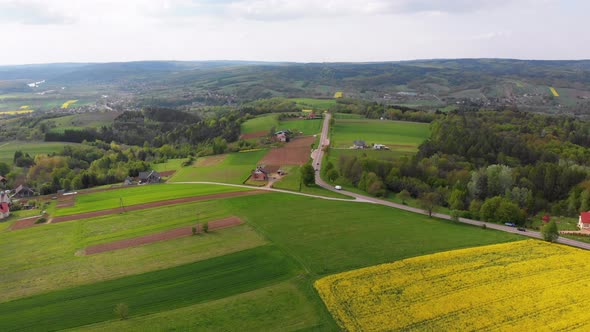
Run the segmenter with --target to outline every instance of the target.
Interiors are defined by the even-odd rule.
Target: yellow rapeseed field
[[[62,109],[66,109],[70,106],[78,101],[79,100],[69,100],[64,103],[63,103],[61,107]]]
[[[335,99],[340,98],[344,97],[343,96],[343,92],[339,91],[335,93],[334,96]]]
[[[0,111],[0,115],[13,115],[22,114],[26,114],[34,112],[34,110],[27,109],[24,109],[20,110],[2,111]]]
[[[555,88],[554,87],[550,87],[550,90],[553,95],[553,96],[558,97],[559,97],[559,95]]]
[[[23,110],[26,109],[27,109],[31,106],[27,105],[23,105],[22,107],[21,105],[19,109]]]
[[[522,241],[432,254],[329,276],[316,281],[315,286],[330,311],[342,328],[349,331],[390,331],[405,330],[428,331],[467,331],[480,330],[521,331],[590,330],[590,252],[579,249],[533,240]]]

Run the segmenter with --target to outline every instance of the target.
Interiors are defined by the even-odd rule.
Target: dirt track
[[[188,226],[179,228],[159,233],[147,235],[139,237],[121,240],[92,246],[85,248],[84,253],[88,255],[121,249],[147,244],[155,242],[173,239],[192,235],[192,226]],[[209,231],[233,226],[241,224],[241,220],[237,217],[229,217],[223,219],[212,221],[208,223],[209,227]]]
[[[285,146],[279,148],[271,149],[259,163],[267,165],[303,165],[309,161],[311,153],[311,145],[316,139],[312,136],[308,136],[304,137],[299,137],[294,139],[290,142],[286,143]]]
[[[56,217],[51,219],[51,223],[56,223],[90,218],[126,212],[146,209],[156,207],[179,204],[199,201],[235,197],[249,195],[253,195],[265,193],[264,191],[256,190],[250,190],[252,191],[232,192],[201,196],[197,196],[168,200],[160,201],[129,206],[122,208],[117,208],[113,209],[96,211],[72,215]],[[28,228],[30,227],[43,225],[45,224],[36,224],[34,223],[36,219],[22,219],[13,223],[13,225],[9,229],[14,230]]]

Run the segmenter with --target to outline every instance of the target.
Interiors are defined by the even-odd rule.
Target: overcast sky
[[[0,0],[0,64],[13,64],[63,62],[98,62],[148,60],[251,60],[313,62],[409,60],[413,59],[495,57],[529,59],[590,59],[590,1],[584,0],[73,0]]]

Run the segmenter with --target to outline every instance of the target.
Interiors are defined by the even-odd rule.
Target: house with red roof
[[[589,229],[590,229],[590,211],[588,212],[581,212],[579,218],[578,226],[580,230]]]
[[[2,219],[7,218],[10,214],[9,207],[10,199],[8,193],[10,192],[6,191],[0,191],[0,219]]]

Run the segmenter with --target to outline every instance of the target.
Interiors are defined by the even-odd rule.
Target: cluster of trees
[[[375,196],[384,196],[391,192],[422,199],[429,194],[429,200],[462,213],[466,217],[478,218],[488,221],[525,223],[528,216],[533,215],[540,211],[548,211],[557,215],[575,215],[580,211],[590,210],[590,184],[588,180],[590,161],[588,136],[590,132],[588,124],[571,119],[513,112],[480,111],[475,113],[452,113],[433,122],[431,139],[421,145],[416,156],[387,160],[341,155],[337,167],[331,167],[325,175],[332,180],[341,175],[357,187]]]
[[[422,111],[402,106],[391,106],[378,103],[351,99],[338,99],[336,105],[331,110],[337,113],[349,113],[358,114],[371,119],[378,119],[382,118],[392,120],[397,120],[417,122],[429,123],[435,120],[442,113],[438,112],[432,112]]]

